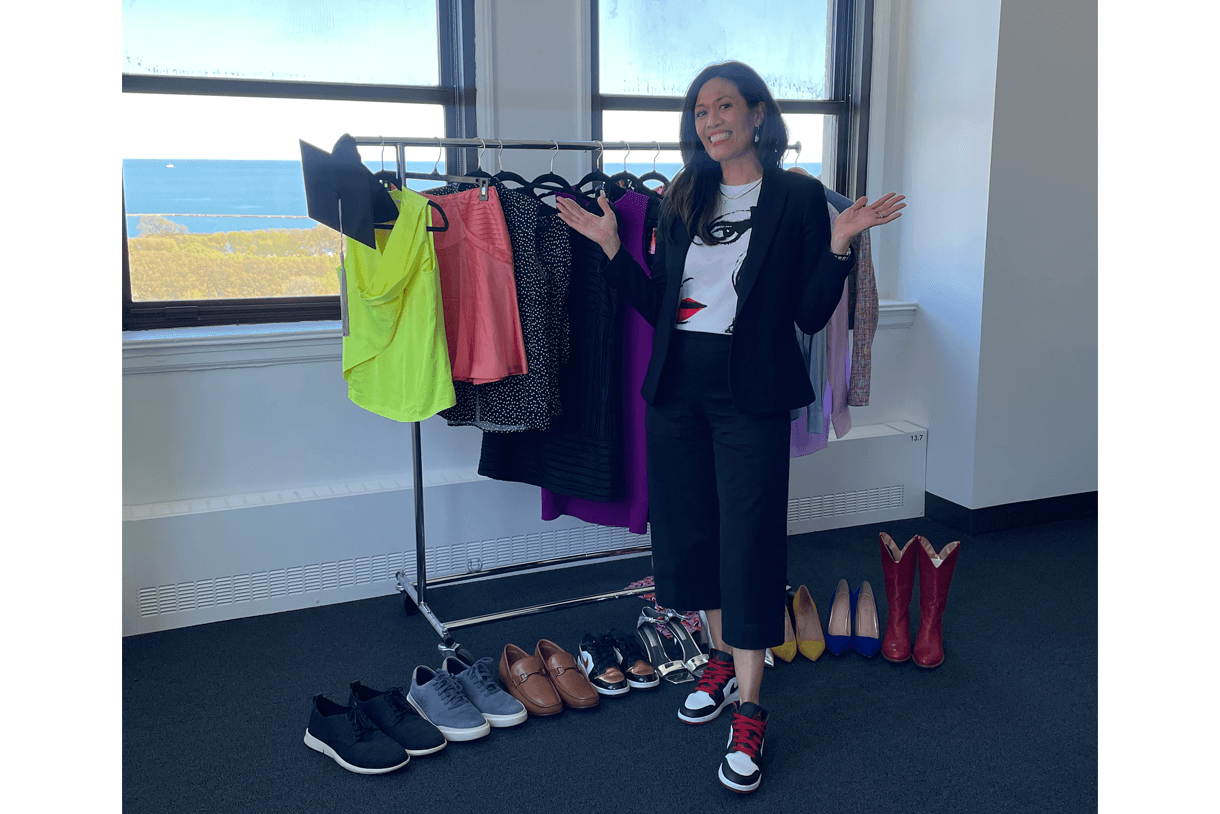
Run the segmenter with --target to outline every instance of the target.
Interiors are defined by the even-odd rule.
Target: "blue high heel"
[[[852,637],[855,597],[850,594],[847,581],[841,578],[833,592],[828,606],[829,610],[825,637],[826,649],[836,656],[841,655],[852,648]]]
[[[865,580],[858,589],[851,594],[852,645],[857,652],[868,658],[874,657],[881,647],[881,638],[875,597],[869,583]]]

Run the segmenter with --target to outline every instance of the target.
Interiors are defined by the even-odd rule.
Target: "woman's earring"
[[[758,143],[760,139],[760,126],[756,125],[754,129],[754,143]]]

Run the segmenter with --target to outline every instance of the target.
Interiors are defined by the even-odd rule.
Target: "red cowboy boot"
[[[961,541],[950,542],[938,554],[930,542],[920,537],[917,552],[919,561],[920,593],[920,609],[921,619],[913,653],[915,663],[920,667],[931,668],[939,666],[944,660],[942,637],[942,618]]]
[[[904,662],[911,657],[911,642],[909,606],[912,597],[917,559],[916,553],[912,548],[912,543],[917,547],[921,538],[916,534],[900,550],[889,535],[883,532],[878,536],[888,609],[886,631],[881,648],[884,658],[892,662]]]

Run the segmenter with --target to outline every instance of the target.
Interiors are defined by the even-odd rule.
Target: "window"
[[[300,139],[329,151],[339,135],[372,136],[466,137],[474,135],[473,0],[401,0],[387,4],[363,0],[125,0],[123,7],[122,90],[121,104],[124,202],[123,330],[203,325],[338,319],[338,233],[308,218],[300,161]],[[452,150],[408,149],[407,169],[431,170],[460,160]],[[397,167],[394,148],[360,147],[363,159],[373,169]]]
[[[731,60],[746,62],[764,78],[783,112],[791,144],[800,143],[802,150],[785,155],[785,167],[797,164],[822,180],[825,185],[853,198],[863,194],[866,178],[868,88],[870,83],[872,0],[816,0],[800,4],[763,2],[745,6],[738,0],[705,0],[696,4],[683,0],[593,0],[593,139],[629,143],[632,151],[606,151],[604,166],[609,173],[626,169],[636,174],[655,168],[669,178],[682,166],[678,152],[658,152],[650,143],[677,141],[681,102],[690,83],[706,65]]]

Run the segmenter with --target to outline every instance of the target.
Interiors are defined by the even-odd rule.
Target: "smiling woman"
[[[748,184],[761,179],[761,167],[755,154],[755,144],[759,142],[761,126],[766,118],[766,102],[761,100],[754,105],[748,104],[734,83],[722,77],[715,77],[702,84],[694,108],[694,121],[697,132],[709,157],[721,165],[722,182],[727,185]]]
[[[608,259],[602,275],[655,329],[644,386],[649,513],[657,603],[680,612],[704,611],[713,650],[703,676],[678,711],[678,719],[694,725],[711,721],[734,702],[730,742],[717,774],[722,785],[743,794],[757,789],[761,781],[760,756],[769,715],[760,698],[765,649],[785,642],[789,412],[814,402],[815,395],[793,326],[812,336],[825,326],[842,297],[853,259],[849,241],[865,229],[896,220],[904,206],[901,196],[887,195],[870,205],[862,197],[831,221],[822,182],[780,168],[788,137],[778,106],[760,75],[739,61],[708,66],[692,82],[683,101],[679,132],[684,165],[665,194],[654,259],[647,270],[619,243],[617,215],[603,193],[600,217],[565,199],[556,200],[564,223],[599,244]]]
[[[761,178],[763,167],[779,165],[788,143],[788,134],[781,112],[762,78],[752,69],[737,61],[706,67],[692,83],[684,98],[679,128],[679,138],[685,170],[676,177],[666,197],[673,203],[666,210],[662,226],[669,228],[676,219],[688,225],[692,234],[708,244],[717,243],[710,230],[716,207],[715,189],[719,184],[732,185],[748,184]]]

